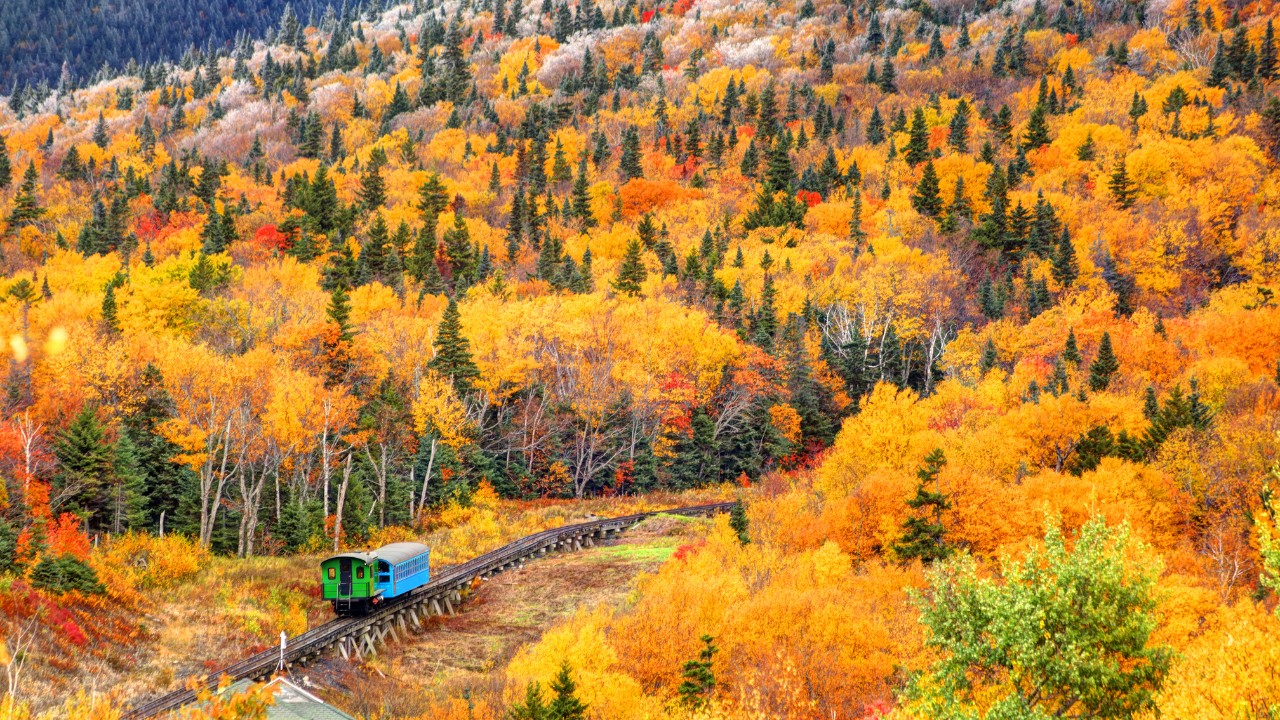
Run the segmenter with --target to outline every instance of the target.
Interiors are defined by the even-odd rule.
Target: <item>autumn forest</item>
[[[681,524],[617,600],[579,603],[468,681],[414,687],[415,706],[356,706],[357,689],[326,697],[361,718],[1214,718],[1280,718],[1280,234],[1280,59],[1270,2],[1240,0],[371,0],[302,14],[288,5],[268,23],[232,20],[168,59],[135,33],[48,82],[55,42],[0,105],[0,655],[0,719],[113,718],[138,697],[179,686],[181,674],[145,675],[137,659],[182,646],[174,619],[196,610],[235,641],[173,662],[206,672],[318,622],[315,562],[327,553],[420,539],[442,567],[572,519],[736,499],[733,514]],[[267,717],[252,698],[184,710],[190,718]]]

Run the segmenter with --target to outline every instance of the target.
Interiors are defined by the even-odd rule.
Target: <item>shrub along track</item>
[[[285,665],[302,664],[327,652],[338,651],[345,657],[374,652],[374,643],[390,635],[398,640],[397,628],[407,634],[407,621],[420,625],[419,615],[454,613],[454,603],[460,603],[475,581],[523,564],[529,560],[556,550],[577,550],[609,535],[619,533],[654,515],[705,516],[728,511],[734,504],[730,502],[695,506],[611,518],[564,526],[530,535],[457,566],[442,571],[426,585],[362,617],[338,618],[290,639],[283,655]],[[198,689],[214,687],[223,677],[233,680],[266,678],[278,669],[282,660],[280,649],[271,649],[251,656],[207,676],[195,678],[194,689],[189,679],[187,687],[135,705],[124,716],[125,720],[137,720],[153,717],[193,701]]]

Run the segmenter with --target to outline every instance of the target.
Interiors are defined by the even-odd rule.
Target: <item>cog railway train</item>
[[[372,551],[342,553],[328,558],[320,563],[323,599],[330,600],[337,615],[363,615],[376,606],[402,596],[428,583],[430,577],[429,548],[421,543],[402,542],[387,545]]]

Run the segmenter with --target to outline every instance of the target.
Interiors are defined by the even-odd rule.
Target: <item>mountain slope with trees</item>
[[[179,0],[156,3],[137,0],[9,0],[0,6],[0,85],[7,94],[15,85],[82,85],[90,81],[105,66],[119,70],[133,63],[142,64],[177,60],[193,48],[226,47],[243,34],[254,37],[276,27],[287,4],[304,23],[312,17],[318,23],[327,4],[316,0]]]
[[[742,494],[750,507],[675,555],[622,612],[575,617],[512,662],[488,700],[496,717],[557,678],[567,658],[586,702],[604,717],[722,713],[729,717],[999,717],[1184,715],[1235,692],[1261,717],[1280,702],[1255,653],[1216,652],[1238,636],[1252,649],[1272,630],[1280,566],[1273,495],[1280,452],[1280,105],[1274,19],[1266,4],[1183,0],[1168,3],[788,1],[423,0],[326,14],[311,28],[291,12],[269,33],[102,75],[83,87],[25,86],[0,106],[0,330],[8,340],[0,413],[0,557],[9,590],[61,603],[119,592],[102,554],[164,532],[208,553],[243,556],[329,551],[421,535],[482,497],[514,504],[699,491]],[[1053,597],[1094,575],[1107,583],[1082,609]],[[1046,646],[1027,618],[1043,618]]]

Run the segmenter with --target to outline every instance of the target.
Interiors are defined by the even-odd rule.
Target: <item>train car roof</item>
[[[420,555],[429,552],[429,547],[421,543],[407,542],[399,542],[386,545],[369,553],[393,565],[401,563]]]
[[[374,552],[349,552],[332,555],[322,560],[322,564],[329,561],[342,558],[349,558],[357,560],[367,564],[378,558]]]

